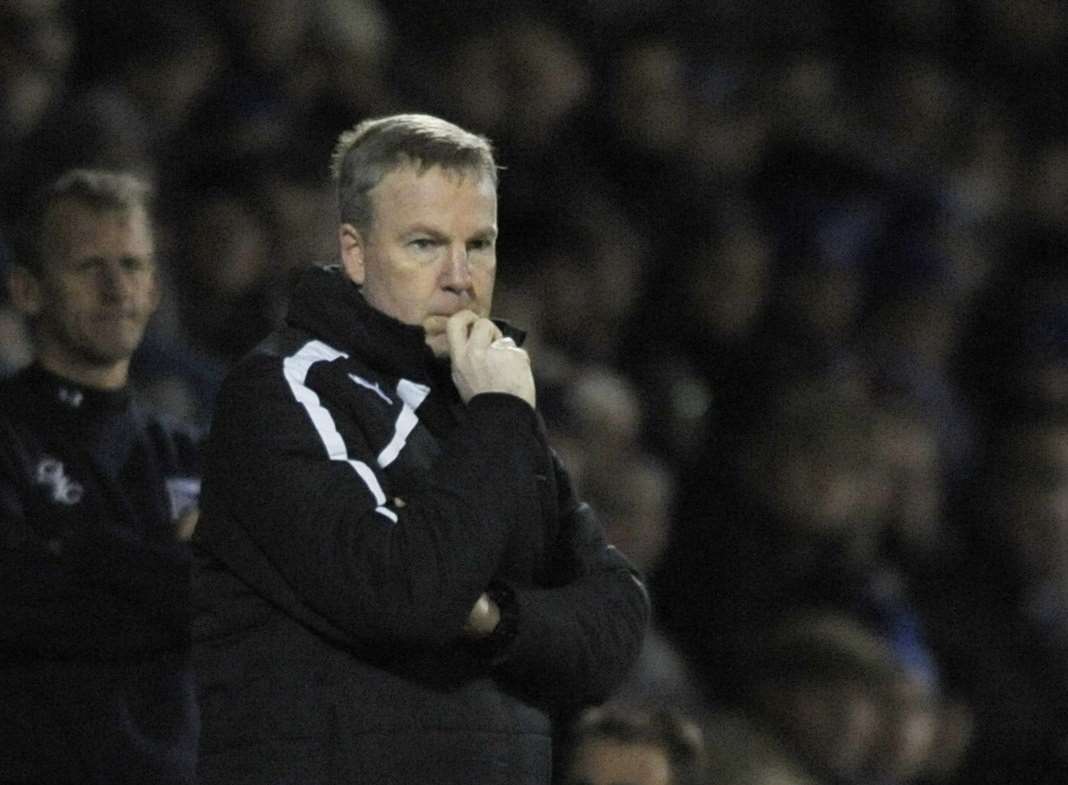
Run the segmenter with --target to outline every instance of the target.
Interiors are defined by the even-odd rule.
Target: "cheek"
[[[384,286],[378,287],[390,293],[400,301],[415,303],[427,300],[440,286],[438,273],[436,268],[421,268],[412,266],[400,268],[396,267],[389,269],[383,281]]]
[[[472,276],[474,283],[474,289],[476,297],[483,306],[487,314],[488,313],[493,294],[495,282],[495,267],[472,271]]]
[[[50,318],[56,321],[73,321],[83,316],[91,309],[93,302],[92,287],[87,284],[82,286],[59,285],[45,294],[44,311]]]
[[[158,279],[153,276],[148,279],[139,289],[139,293],[138,302],[142,307],[145,313],[150,315],[156,311],[161,299],[161,288]]]

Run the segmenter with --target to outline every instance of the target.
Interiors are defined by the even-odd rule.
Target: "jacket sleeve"
[[[395,499],[376,456],[362,437],[352,401],[341,396],[284,384],[275,358],[261,357],[225,383],[209,438],[201,517],[193,543],[235,568],[228,556],[236,537],[257,551],[255,574],[238,575],[252,583],[266,575],[269,591],[286,594],[337,629],[354,647],[432,646],[456,641],[473,605],[492,577],[513,526],[536,501],[537,418],[529,406],[514,396],[486,393],[471,400],[465,427],[454,429],[421,492]]]
[[[552,586],[541,588],[510,587],[516,602],[516,636],[497,657],[498,672],[539,699],[561,708],[601,702],[627,677],[637,661],[649,622],[650,603],[642,577],[615,547],[607,543],[603,530],[589,505],[575,501],[562,468],[557,464],[558,483],[562,490],[564,509],[554,555],[556,580]]]

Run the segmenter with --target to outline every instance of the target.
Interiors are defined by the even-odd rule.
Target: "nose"
[[[128,275],[121,265],[109,263],[102,266],[99,273],[100,289],[105,299],[111,302],[118,302],[123,300],[129,288]]]
[[[452,246],[445,264],[442,283],[443,288],[459,293],[470,289],[472,285],[472,278],[469,265],[467,248],[462,244]]]

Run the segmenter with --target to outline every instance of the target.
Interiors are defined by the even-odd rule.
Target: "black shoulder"
[[[134,416],[152,448],[169,472],[188,475],[199,475],[201,470],[201,459],[205,433],[203,429],[156,410],[136,401],[133,405]]]
[[[12,414],[20,407],[20,403],[25,400],[28,390],[26,382],[26,373],[24,369],[0,378],[0,414]]]

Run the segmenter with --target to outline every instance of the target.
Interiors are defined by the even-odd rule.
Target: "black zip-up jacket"
[[[33,366],[0,383],[0,782],[183,784],[193,783],[198,726],[189,650],[189,548],[176,539],[175,521],[196,502],[199,491],[199,449],[195,433],[151,414],[124,391],[109,392],[85,388]]]
[[[402,324],[368,307],[358,288],[334,268],[315,268],[305,273],[294,294],[286,325],[237,366],[223,385],[209,441],[203,509],[196,544],[194,645],[203,715],[201,783],[465,783],[521,785],[550,782],[553,717],[604,698],[626,676],[639,651],[648,616],[648,599],[637,574],[605,538],[589,507],[576,501],[533,409],[514,395],[482,394],[463,406],[447,372],[425,345],[422,328]],[[493,583],[514,593],[515,635],[491,653],[465,642],[460,632],[477,597]]]

